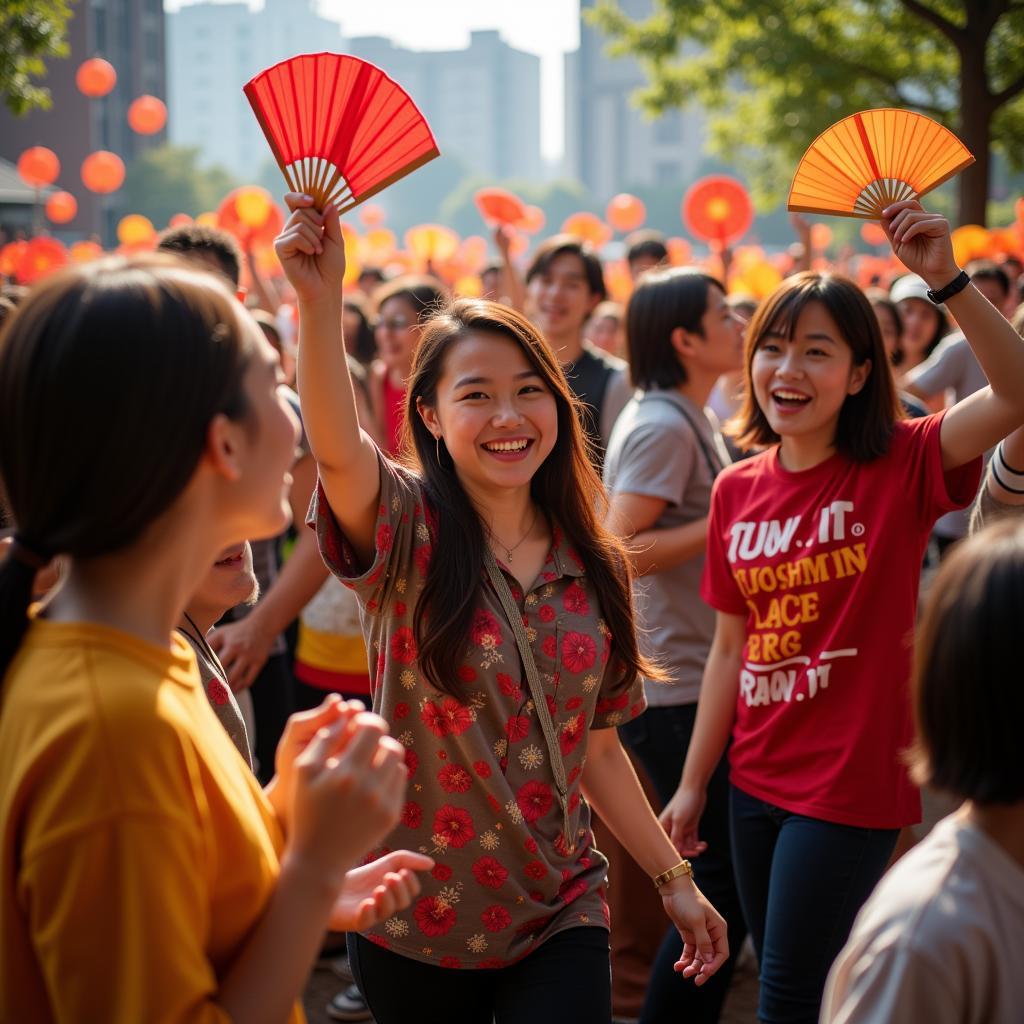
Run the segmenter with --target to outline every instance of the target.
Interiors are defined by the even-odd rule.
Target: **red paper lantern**
[[[562,233],[570,234],[591,245],[596,249],[600,249],[611,239],[613,232],[604,222],[593,213],[585,212],[578,212],[566,219],[562,226]]]
[[[81,173],[83,184],[91,191],[102,194],[112,193],[122,186],[125,175],[125,167],[123,162],[116,154],[101,150],[88,155],[82,164]]]
[[[753,221],[753,208],[748,192],[741,182],[725,175],[712,175],[699,180],[686,193],[682,206],[682,217],[689,231],[695,236],[703,240],[725,246],[739,240],[749,229]]]
[[[15,279],[20,284],[33,284],[67,264],[69,257],[64,246],[52,237],[39,236],[28,241],[15,270]]]
[[[168,226],[170,228],[175,228],[185,226],[193,223],[193,218],[187,214],[181,213],[176,213],[169,219]]]
[[[45,210],[47,216],[54,224],[64,224],[73,220],[77,213],[78,204],[76,199],[71,193],[64,191],[59,191],[52,194],[47,200]]]
[[[860,231],[862,239],[868,244],[872,246],[881,246],[887,244],[887,237],[884,230],[879,224],[867,220],[862,226]]]
[[[17,168],[19,174],[24,182],[31,187],[38,188],[51,184],[55,181],[60,171],[60,164],[55,152],[43,146],[36,146],[25,150],[18,159]]]
[[[160,99],[150,95],[142,95],[133,101],[130,105],[127,112],[127,120],[132,130],[141,135],[151,135],[160,132],[165,126],[167,119],[167,107]]]
[[[85,61],[80,65],[76,73],[76,83],[80,91],[86,96],[92,98],[97,98],[105,96],[113,89],[117,79],[116,71],[110,63],[101,58],[93,58]]]
[[[526,206],[518,196],[507,190],[495,187],[478,189],[474,196],[475,203],[484,221],[490,225],[514,225],[520,222],[526,214]]]
[[[18,240],[9,243],[0,248],[0,274],[7,276],[13,276],[28,246],[28,241]]]
[[[646,219],[646,208],[644,203],[636,196],[626,193],[621,193],[612,198],[606,210],[606,219],[617,231],[625,233],[640,227]]]

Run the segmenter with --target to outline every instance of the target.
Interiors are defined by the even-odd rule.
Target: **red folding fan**
[[[296,56],[264,70],[245,85],[244,90],[290,189],[312,196],[318,209],[334,204],[340,212],[348,211],[440,154],[427,121],[404,90],[375,65],[349,55],[322,53]]]

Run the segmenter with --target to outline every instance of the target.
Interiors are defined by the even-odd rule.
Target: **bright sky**
[[[541,55],[541,123],[543,156],[557,160],[563,152],[564,116],[562,55],[579,46],[579,0],[400,0],[319,0],[319,11],[324,16],[340,22],[347,36],[379,35],[393,39],[398,45],[411,49],[457,49],[468,45],[470,29],[497,29],[511,46]],[[190,0],[165,0],[165,7],[171,11],[187,4]],[[262,6],[262,2],[249,1],[252,7]]]

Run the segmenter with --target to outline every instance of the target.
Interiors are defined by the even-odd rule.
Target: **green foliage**
[[[176,213],[185,213],[194,216],[206,211],[215,210],[225,195],[238,184],[227,171],[219,167],[202,168],[198,166],[198,148],[166,144],[146,150],[127,169],[125,183],[117,197],[122,213],[139,213],[149,218],[159,230]]]
[[[785,196],[796,161],[814,138],[841,117],[866,108],[890,105],[917,109],[958,130],[974,115],[961,104],[960,75],[975,59],[986,90],[979,99],[994,109],[989,142],[1016,167],[1024,166],[1024,2],[1014,0],[788,0],[655,0],[655,12],[646,21],[632,22],[612,0],[603,0],[588,17],[611,37],[610,54],[638,58],[650,81],[636,99],[651,114],[695,101],[709,112],[710,150],[744,170],[759,206],[770,206]]]
[[[51,101],[49,90],[33,81],[46,74],[44,58],[65,56],[68,50],[64,39],[67,21],[71,14],[69,3],[64,0],[3,0],[0,4],[0,95],[13,114],[21,115],[34,108],[49,108]]]

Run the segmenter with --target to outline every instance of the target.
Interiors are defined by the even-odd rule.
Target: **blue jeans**
[[[727,756],[723,756],[708,785],[706,806],[700,822],[700,837],[708,843],[708,849],[693,861],[695,881],[702,892],[727,921],[730,957],[714,977],[700,988],[671,969],[682,952],[682,941],[675,927],[668,928],[653,967],[639,1024],[716,1024],[730,984],[736,957],[747,933],[734,878],[729,835],[729,793]],[[638,757],[664,806],[677,789],[694,725],[697,704],[648,708],[644,714],[619,728],[621,738]]]
[[[760,964],[760,999],[758,1015],[762,1024],[816,1024],[828,971],[846,941],[856,915],[883,874],[895,846],[899,830],[862,828],[836,824],[786,811],[732,786],[730,808],[734,866],[743,910]]]

